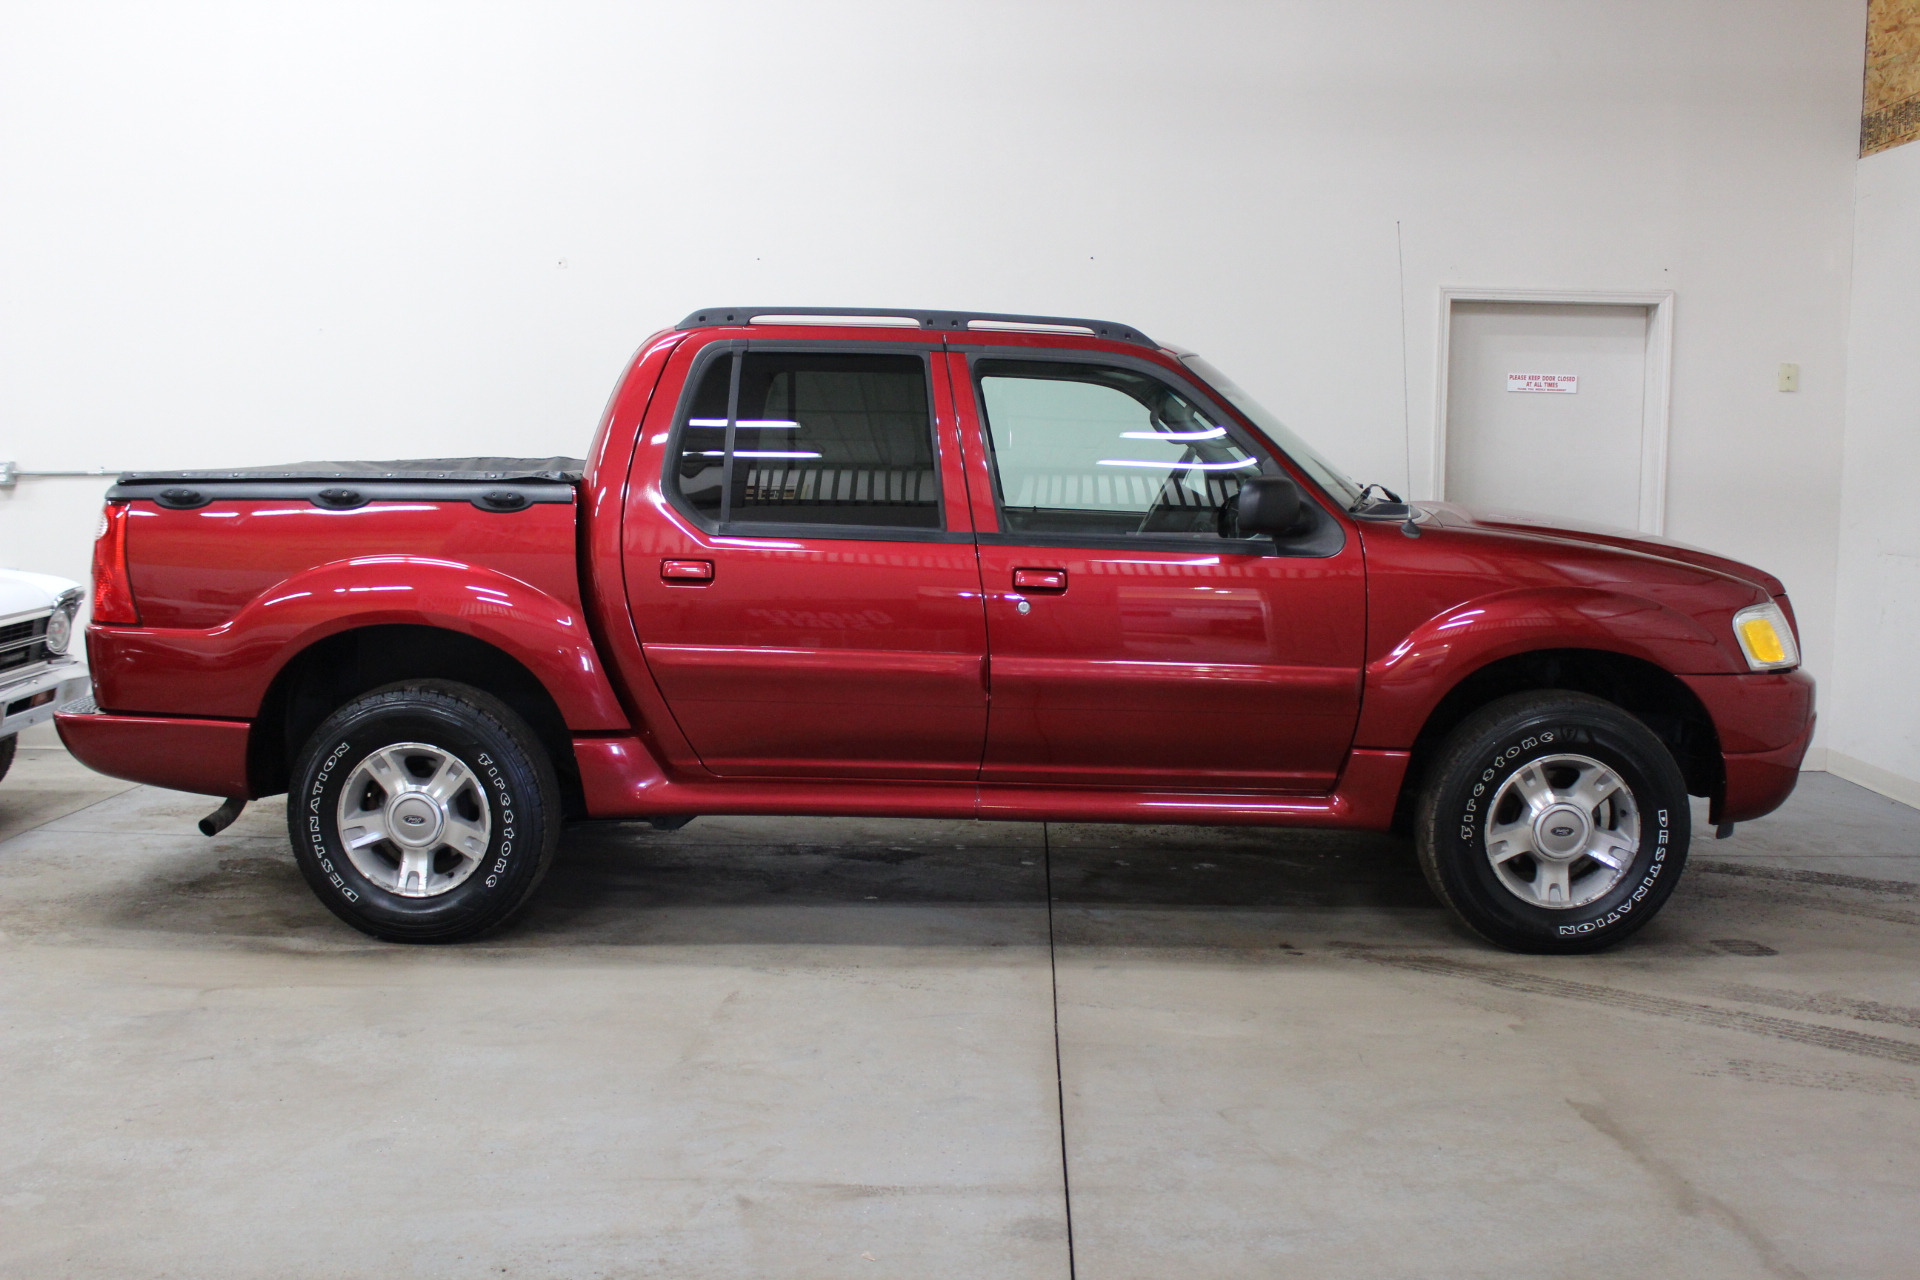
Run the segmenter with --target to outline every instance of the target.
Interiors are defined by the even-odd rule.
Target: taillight
[[[123,503],[110,503],[104,508],[100,529],[95,542],[93,564],[93,622],[113,625],[139,625],[139,617],[128,574],[126,547],[128,507]]]

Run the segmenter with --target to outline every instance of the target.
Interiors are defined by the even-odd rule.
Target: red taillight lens
[[[139,618],[127,568],[126,542],[128,507],[123,503],[109,503],[104,510],[99,534],[96,539],[93,562],[93,622],[113,625],[139,625]]]

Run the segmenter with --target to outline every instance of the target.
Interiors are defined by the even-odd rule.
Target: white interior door
[[[1455,301],[1450,308],[1443,497],[1469,506],[1548,514],[1630,529],[1644,527],[1642,507],[1650,308],[1639,305]]]

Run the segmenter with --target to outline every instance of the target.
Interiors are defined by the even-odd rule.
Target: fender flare
[[[1637,658],[1673,675],[1736,672],[1725,644],[1698,619],[1647,598],[1605,588],[1549,587],[1516,589],[1475,597],[1424,621],[1365,669],[1363,705],[1355,740],[1357,748],[1408,749],[1439,703],[1466,679],[1494,662],[1531,652],[1551,650],[1589,650]]]
[[[497,570],[439,558],[408,555],[376,555],[324,563],[296,574],[250,603],[220,627],[204,634],[215,641],[212,648],[240,659],[241,651],[263,644],[274,650],[269,660],[252,669],[251,715],[282,671],[315,644],[347,632],[385,625],[423,626],[463,634],[497,648],[521,664],[546,688],[570,730],[585,732],[621,731],[631,727],[597,652],[582,609]]]

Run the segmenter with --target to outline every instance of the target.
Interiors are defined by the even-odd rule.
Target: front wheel
[[[1436,893],[1471,929],[1500,946],[1532,954],[1599,951],[1641,928],[1670,896],[1684,866],[1690,831],[1690,811],[1684,779],[1670,752],[1641,722],[1612,704],[1583,694],[1550,691],[1503,697],[1456,727],[1441,747],[1419,793],[1414,834],[1422,868]]]
[[[531,897],[554,857],[560,826],[559,788],[552,765],[529,726],[502,702],[476,689],[445,681],[416,681],[375,690],[341,708],[317,729],[297,757],[287,810],[291,840],[302,872],[323,903],[350,925],[390,941],[433,943],[465,940],[499,927]]]

